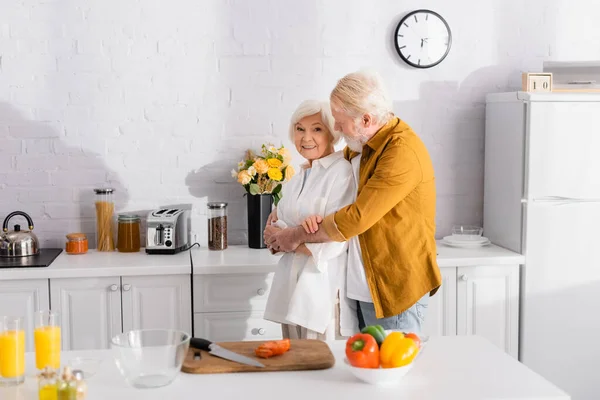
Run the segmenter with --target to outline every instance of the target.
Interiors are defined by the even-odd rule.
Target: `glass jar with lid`
[[[210,202],[207,204],[208,210],[208,246],[210,250],[223,250],[227,248],[227,203],[223,202]]]
[[[118,231],[117,248],[119,252],[140,252],[140,217],[136,215],[124,214],[120,214],[118,217]]]
[[[114,189],[110,188],[100,188],[94,189],[95,195],[96,223],[96,242],[98,251],[114,251],[115,248],[113,236],[113,217],[115,205],[113,197]]]
[[[66,246],[65,244],[66,253],[71,254],[83,254],[87,253],[88,249],[88,241],[87,237],[85,233],[70,233],[66,235],[67,239]]]

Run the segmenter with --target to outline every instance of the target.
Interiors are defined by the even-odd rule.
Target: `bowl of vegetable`
[[[391,385],[399,383],[403,378],[413,367],[415,358],[419,355],[423,345],[422,339],[415,333],[396,331],[386,331],[380,325],[366,327],[360,332],[349,338],[346,343],[346,357],[345,362],[354,376],[364,382],[376,385]]]

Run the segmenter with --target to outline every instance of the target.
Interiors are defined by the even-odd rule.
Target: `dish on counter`
[[[425,336],[420,336],[411,332],[385,330],[379,325],[373,325],[364,328],[358,333],[349,338],[346,343],[346,356],[344,360],[350,371],[355,377],[364,382],[375,385],[393,385],[399,383],[402,379],[412,368],[416,360],[420,355],[429,338]]]
[[[467,248],[476,248],[485,246],[491,244],[491,241],[487,238],[483,236],[476,240],[469,239],[465,240],[458,239],[453,235],[451,236],[445,236],[441,241],[442,243],[452,247]]]
[[[190,335],[183,331],[163,329],[143,329],[124,332],[113,337],[111,343],[117,367],[121,374],[130,385],[137,388],[152,388],[169,385],[179,374],[190,343]]]
[[[483,228],[478,226],[472,225],[454,225],[452,228],[452,237],[459,238],[466,240],[477,240],[482,236],[483,232]]]

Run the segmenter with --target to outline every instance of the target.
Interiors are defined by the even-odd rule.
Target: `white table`
[[[145,400],[226,399],[294,400],[341,399],[404,399],[475,400],[488,399],[569,400],[570,396],[485,340],[477,336],[432,337],[414,367],[399,385],[391,387],[372,386],[357,380],[348,370],[344,362],[344,341],[329,343],[336,358],[336,364],[332,369],[315,371],[250,373],[202,375],[181,374],[170,386],[154,389],[136,389],[128,386],[121,377],[113,361],[110,350],[64,352],[63,360],[78,356],[104,358],[98,374],[88,380],[89,391],[87,400],[120,400],[141,399]],[[14,388],[0,388],[0,400],[37,400],[36,381],[33,375],[33,354],[27,354],[28,377],[22,386]]]

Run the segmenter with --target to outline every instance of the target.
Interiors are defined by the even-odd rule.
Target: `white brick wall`
[[[247,147],[257,148],[266,141],[287,145],[287,120],[299,102],[308,98],[325,98],[337,80],[346,73],[367,66],[381,71],[393,96],[396,113],[413,126],[426,142],[434,161],[438,180],[438,237],[447,233],[453,223],[481,223],[482,207],[484,96],[487,92],[518,89],[521,70],[540,70],[543,60],[587,60],[600,58],[600,31],[594,28],[600,5],[596,0],[579,0],[576,8],[567,0],[404,1],[312,0],[295,1],[255,0],[150,1],[114,0],[2,0],[0,19],[0,218],[16,208],[31,213],[44,244],[62,246],[64,234],[71,231],[93,232],[93,186],[112,185],[117,189],[118,211],[144,211],[164,204],[187,203],[194,205],[194,229],[205,246],[205,203],[210,200],[229,201],[230,243],[245,242],[245,212],[243,191],[228,175]],[[390,38],[401,15],[421,6],[434,9],[446,17],[455,35],[450,55],[439,67],[422,71],[404,67],[395,53]]]

